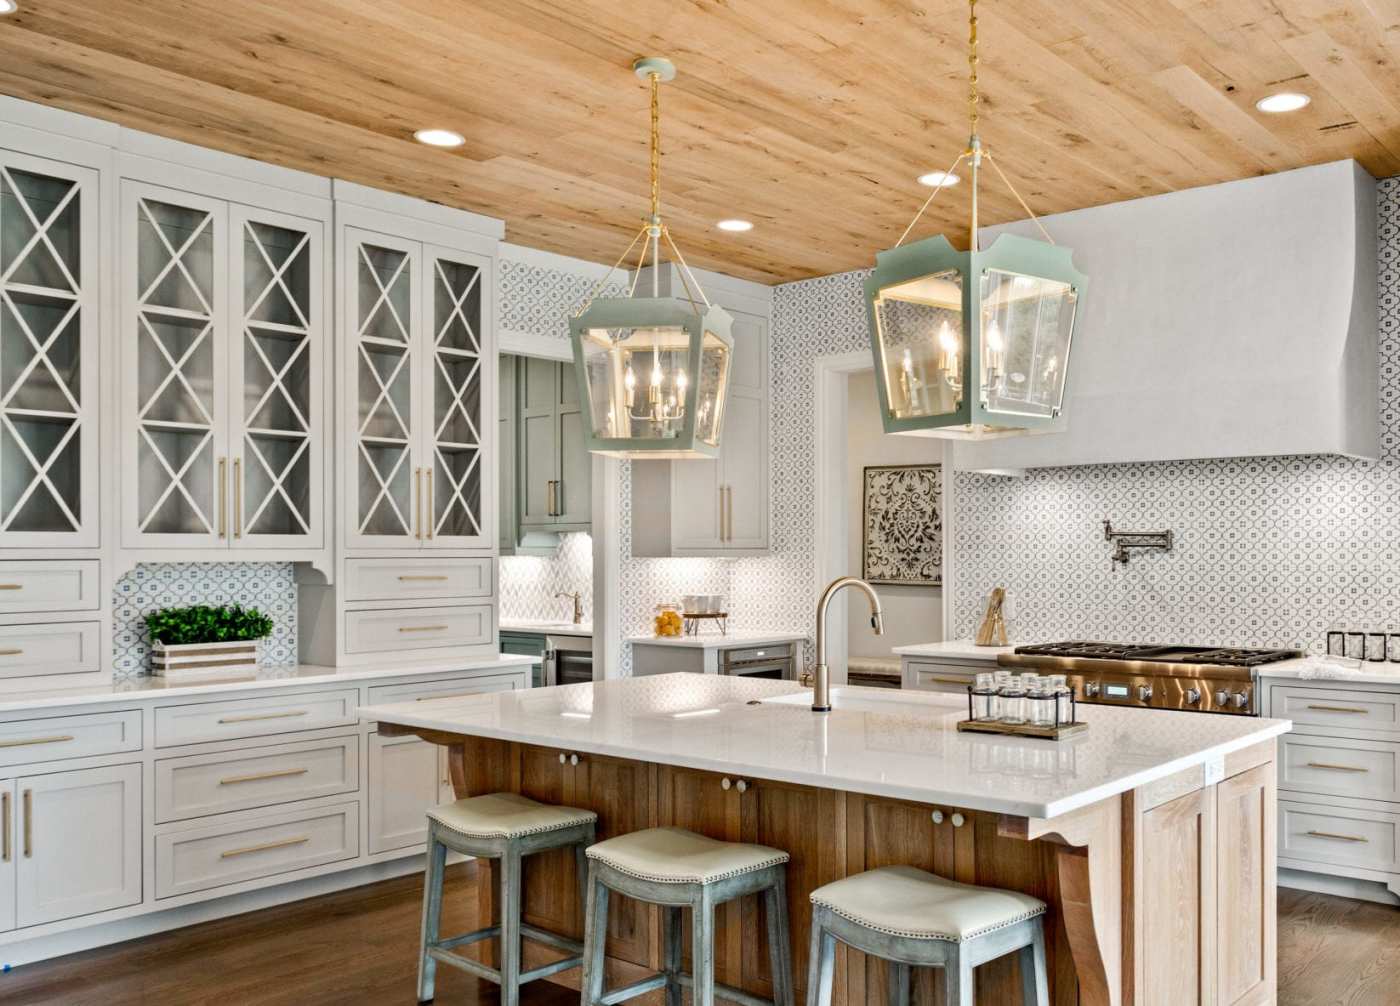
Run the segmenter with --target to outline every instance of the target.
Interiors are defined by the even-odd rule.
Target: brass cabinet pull
[[[70,742],[75,739],[73,735],[51,735],[40,737],[8,740],[0,740],[0,748],[9,748],[40,745],[55,743]]]
[[[547,516],[559,516],[559,483],[554,480],[547,481]]]
[[[241,462],[241,458],[234,458],[233,463],[234,513],[234,538],[241,538],[243,526],[242,507]]]
[[[399,575],[398,580],[402,582],[430,581],[434,582],[443,581],[447,581],[449,577],[445,575]]]
[[[422,476],[423,468],[415,468],[415,481],[414,488],[416,495],[416,500],[414,504],[414,534],[416,539],[422,540],[422,506],[423,502],[422,483]]]
[[[227,460],[224,456],[217,460],[219,486],[218,491],[218,508],[219,512],[218,525],[218,538],[225,538],[227,534]]]
[[[398,628],[398,632],[423,632],[444,631],[448,629],[449,625],[432,625],[428,626],[402,626]]]
[[[23,589],[23,584],[18,584],[5,583],[0,585],[0,590],[18,590]]]
[[[726,511],[726,520],[727,530],[726,541],[732,542],[733,538],[733,487],[729,485],[726,489],[727,508]]]
[[[309,715],[309,710],[294,711],[260,714],[255,714],[224,717],[218,720],[218,724],[232,724],[259,721],[301,717]]]
[[[12,858],[11,813],[11,796],[9,792],[0,793],[0,862],[10,862]]]
[[[455,693],[434,695],[417,697],[414,701],[418,702],[445,699],[451,699],[467,697],[480,693],[470,693]]]
[[[310,841],[309,836],[299,837],[276,841],[225,851],[220,854],[220,859],[228,859],[246,855],[300,845]]]
[[[928,682],[961,686],[967,686],[970,682],[970,678],[962,678],[938,676],[928,676],[920,675],[919,680],[922,682]]]
[[[23,811],[23,854],[25,858],[32,858],[33,850],[32,817],[32,790],[26,789],[22,793]]]
[[[24,650],[19,648],[10,648],[8,649],[0,649],[0,656],[15,656],[24,654]]]
[[[1313,837],[1356,843],[1368,843],[1370,840],[1364,837],[1347,835],[1313,830],[1308,830],[1306,834]]]
[[[309,769],[305,768],[269,771],[229,777],[219,780],[219,786],[233,785],[257,781],[298,776],[309,773]]]
[[[1366,714],[1369,710],[1349,707],[1310,704],[1306,708],[1312,710],[1330,712],[1356,714]]]
[[[1358,773],[1366,773],[1370,771],[1368,768],[1326,763],[1308,762],[1305,766],[1311,768],[1336,771]]]
[[[429,466],[425,469],[427,481],[426,499],[425,503],[427,515],[426,530],[426,539],[432,541],[434,534],[435,515],[433,493],[433,480],[434,466]]]

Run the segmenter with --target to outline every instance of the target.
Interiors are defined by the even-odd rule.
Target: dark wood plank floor
[[[24,967],[0,977],[0,1004],[15,1006],[324,1006],[413,1004],[422,878],[412,876]],[[1400,909],[1283,889],[1279,893],[1279,1006],[1378,1006],[1400,1002]],[[450,869],[443,931],[464,932],[475,917],[474,867],[469,864]],[[450,968],[439,968],[437,1002],[457,1006],[497,1006],[496,987]],[[524,989],[521,1006],[576,1006],[578,993],[542,981]]]

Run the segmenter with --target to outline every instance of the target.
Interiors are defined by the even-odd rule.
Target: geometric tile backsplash
[[[205,604],[238,604],[255,607],[273,620],[273,632],[264,644],[263,659],[269,665],[291,664],[297,661],[296,621],[297,606],[292,564],[283,562],[231,562],[223,563],[144,563],[122,577],[115,585],[113,601],[114,658],[113,677],[125,678],[148,673],[150,642],[143,620],[146,613],[166,607]]]
[[[593,612],[593,539],[588,533],[567,533],[560,536],[561,542],[558,552],[552,556],[502,556],[499,561],[500,620],[552,621],[569,620],[572,612],[571,599],[555,597],[562,592],[579,592],[585,621],[591,621]]]

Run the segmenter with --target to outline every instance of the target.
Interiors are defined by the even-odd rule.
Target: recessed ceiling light
[[[1256,102],[1256,107],[1261,111],[1268,113],[1284,113],[1299,110],[1307,106],[1311,100],[1308,95],[1294,92],[1281,92],[1264,97]]]
[[[917,180],[920,184],[930,187],[946,187],[958,184],[960,180],[959,176],[946,171],[933,171],[920,176]]]
[[[726,219],[718,222],[717,227],[722,230],[730,232],[747,232],[753,228],[752,222],[741,219]]]
[[[419,142],[430,146],[446,148],[459,147],[465,143],[465,138],[457,132],[440,128],[420,129],[414,133],[414,138]]]
[[[0,16],[11,14],[17,11],[17,5],[16,0],[0,0]]]

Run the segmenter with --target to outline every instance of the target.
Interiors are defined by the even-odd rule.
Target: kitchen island
[[[598,811],[601,838],[657,825],[678,825],[722,839],[760,842],[790,851],[789,886],[795,979],[805,979],[810,890],[843,876],[884,865],[909,864],[964,882],[1022,890],[1046,899],[1052,1003],[1264,1003],[1274,999],[1274,748],[1288,722],[1096,706],[1079,709],[1088,731],[1062,742],[958,733],[966,698],[857,688],[833,689],[834,711],[813,715],[808,692],[789,682],[675,674],[528,691],[374,706],[360,712],[384,733],[414,734],[448,747],[453,786],[459,797],[503,790]],[[771,994],[762,913],[758,902],[742,901],[722,911],[716,950],[718,979],[759,995]],[[571,856],[544,853],[528,861],[524,900],[527,922],[576,935],[580,918]],[[615,900],[609,923],[609,980],[625,981],[651,972],[659,962],[659,921],[648,907]],[[837,966],[837,1000],[854,1005],[884,997],[884,970],[847,951]],[[977,969],[979,1003],[1015,1003],[1021,986],[1013,957]],[[933,1002],[932,976],[924,975],[916,999]],[[482,876],[483,906],[495,910],[490,877]],[[549,951],[527,946],[527,961],[544,960]]]

